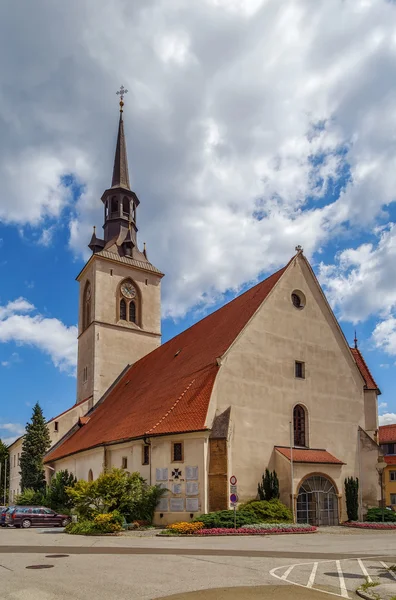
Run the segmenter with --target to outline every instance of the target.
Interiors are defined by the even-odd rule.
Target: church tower
[[[103,240],[96,236],[95,228],[89,245],[92,255],[76,279],[80,285],[79,302],[78,355],[77,380],[77,403],[89,399],[91,407],[97,402],[127,366],[135,362],[159,346],[161,341],[161,319],[160,286],[163,274],[149,262],[145,248],[140,252],[137,242],[137,211],[140,201],[130,186],[123,118],[123,97],[127,90],[121,87],[120,115],[111,187],[104,192],[101,198],[104,206]]]

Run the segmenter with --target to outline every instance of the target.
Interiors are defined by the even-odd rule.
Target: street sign
[[[230,485],[230,493],[232,494],[236,494],[237,492],[237,486],[235,485]]]
[[[230,484],[232,485],[236,485],[237,483],[237,479],[233,474],[230,478]]]
[[[233,504],[237,503],[238,500],[238,496],[236,494],[232,493],[231,495],[230,493],[230,502]]]

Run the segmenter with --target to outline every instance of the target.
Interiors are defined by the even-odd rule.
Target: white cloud
[[[396,74],[395,5],[386,1],[270,0],[209,0],[182,4],[177,0],[152,0],[143,3],[97,0],[93,12],[89,0],[55,3],[39,0],[24,7],[24,19],[33,26],[21,29],[19,2],[10,3],[0,23],[0,54],[6,57],[0,102],[0,179],[2,183],[0,219],[8,223],[31,224],[47,230],[72,198],[64,177],[71,173],[85,186],[69,221],[71,247],[75,253],[85,252],[93,224],[102,225],[101,193],[110,183],[116,114],[114,90],[122,83],[129,89],[124,112],[132,183],[141,201],[138,218],[141,241],[146,240],[151,261],[164,270],[164,315],[181,316],[197,301],[208,305],[228,288],[237,289],[263,272],[285,264],[297,244],[302,244],[308,256],[324,247],[330,237],[346,227],[370,227],[395,198],[396,174],[394,170],[396,117],[393,84]],[[346,171],[349,175],[343,190],[325,204],[323,198]],[[364,315],[372,306],[361,309]]]
[[[42,229],[40,237],[37,244],[47,247],[51,245],[55,231],[55,226],[50,226],[50,227]]]
[[[385,402],[380,402],[378,406],[379,411],[380,410],[385,410],[383,409],[387,408],[388,404]]]
[[[40,314],[24,314],[35,311],[35,307],[22,297],[10,302],[5,306],[0,308],[0,343],[14,342],[21,345],[33,346],[51,357],[53,364],[61,371],[74,373],[76,364],[77,348],[77,326],[65,326],[59,319],[45,317]],[[14,352],[10,360],[4,362],[9,362],[19,360],[18,354]]]
[[[24,434],[25,428],[22,424],[18,423],[0,423],[0,438],[5,445],[8,446],[12,443],[19,437]]]
[[[371,315],[379,314],[383,316],[389,316],[396,307],[396,288],[394,284],[396,277],[396,225],[390,222],[386,227],[377,228],[374,233],[377,237],[377,243],[365,243],[355,248],[348,248],[337,255],[335,264],[331,265],[321,264],[319,277],[327,292],[328,297],[333,306],[339,307],[341,318],[355,322],[366,320]],[[383,325],[388,331],[395,325],[391,318],[387,325]]]
[[[376,347],[381,349],[387,353],[391,355],[396,355],[396,317],[391,316],[378,323],[375,328],[372,335],[373,340]]]
[[[379,425],[383,425],[396,424],[396,413],[386,413],[384,414],[379,416]]]

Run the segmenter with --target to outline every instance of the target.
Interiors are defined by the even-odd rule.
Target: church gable
[[[290,263],[277,283],[222,359],[222,367],[217,379],[207,423],[209,427],[215,411],[220,412],[231,405],[233,409],[233,419],[242,432],[246,443],[246,454],[249,455],[251,443],[252,457],[258,452],[257,435],[269,437],[272,450],[274,445],[285,446],[290,445],[290,423],[293,419],[293,409],[296,405],[301,406],[306,418],[306,430],[307,445],[318,448],[326,448],[334,436],[335,429],[344,427],[347,437],[359,425],[364,428],[365,424],[363,391],[365,383],[343,334],[308,263],[302,254],[298,253]],[[335,446],[333,453],[343,459],[341,450]]]

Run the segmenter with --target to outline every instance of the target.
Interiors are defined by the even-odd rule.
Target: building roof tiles
[[[217,359],[227,350],[273,288],[285,270],[286,266],[144,357],[131,366],[102,403],[93,410],[87,423],[46,456],[47,463],[69,455],[101,445],[148,436],[205,430],[206,416],[213,386],[218,370]]]
[[[293,462],[298,463],[306,463],[329,464],[336,464],[341,465],[345,463],[335,457],[327,451],[323,449],[311,449],[293,448]],[[278,446],[274,448],[290,461],[291,459],[291,449],[288,447],[281,447]]]

